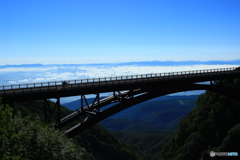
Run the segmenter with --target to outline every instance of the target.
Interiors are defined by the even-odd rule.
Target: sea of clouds
[[[182,71],[201,70],[210,69],[225,68],[240,67],[240,60],[236,60],[234,61],[210,61],[206,62],[192,61],[186,61],[176,62],[172,61],[164,62],[159,61],[145,62],[114,63],[98,64],[66,64],[44,65],[40,64],[24,65],[4,65],[0,66],[0,85],[11,85],[28,83],[32,83],[47,82],[69,80],[84,79],[105,77],[109,77],[131,75],[147,74],[156,73],[175,72]]]
[[[109,77],[131,75],[147,74],[156,73],[174,72],[183,71],[198,70],[222,68],[240,67],[240,61],[235,61],[235,64],[226,61],[224,65],[222,60],[220,64],[204,64],[199,64],[199,62],[193,63],[192,60],[190,65],[187,61],[184,66],[183,61],[180,66],[178,62],[168,62],[167,64],[162,62],[157,63],[155,62],[139,62],[111,64],[82,64],[54,65],[43,65],[39,64],[25,65],[8,65],[0,66],[0,85],[7,85],[29,83],[33,83],[55,81],[71,80],[80,79],[84,79],[105,77]]]

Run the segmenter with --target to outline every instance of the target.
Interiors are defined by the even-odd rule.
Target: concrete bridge
[[[2,97],[3,103],[12,105],[16,102],[39,100],[44,100],[45,120],[49,120],[48,99],[56,98],[57,101],[53,111],[57,108],[58,117],[56,122],[54,125],[55,128],[61,128],[77,120],[78,124],[62,132],[69,137],[72,137],[78,134],[85,129],[116,113],[139,103],[164,95],[183,91],[198,90],[209,90],[218,92],[239,100],[240,100],[239,91],[232,89],[234,78],[240,78],[240,68],[222,68],[220,69],[216,69],[198,70],[177,72],[161,73],[148,74],[124,76],[99,78],[75,80],[48,82],[14,85],[4,86],[0,86],[0,97]],[[60,97],[80,96],[81,100],[81,104],[78,110],[65,117],[61,117],[60,112]],[[88,104],[85,96],[89,94],[94,94],[96,96],[92,103]],[[100,98],[100,93],[112,92],[112,95],[103,99]],[[217,80],[225,80],[223,84],[219,84]],[[114,103],[111,107],[106,108],[105,106]],[[83,106],[84,100],[87,105]]]

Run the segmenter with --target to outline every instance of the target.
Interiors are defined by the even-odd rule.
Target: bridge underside
[[[67,125],[76,120],[80,122],[71,128],[63,132],[63,133],[69,137],[72,137],[78,134],[84,130],[106,118],[116,113],[135,105],[154,98],[165,95],[178,92],[194,90],[208,90],[218,92],[225,95],[233,98],[240,101],[239,91],[235,90],[231,87],[222,86],[212,82],[206,85],[190,83],[173,83],[170,85],[157,85],[128,90],[121,92],[113,92],[113,95],[108,97],[101,100],[99,98],[99,94],[97,94],[95,99],[93,103],[84,107],[82,107],[78,110],[67,116],[58,121],[54,126],[56,128],[60,128]],[[114,103],[112,106],[106,109],[102,108],[105,106],[110,104]]]
[[[11,104],[22,101],[30,101],[44,99],[45,120],[50,122],[48,114],[49,110],[52,115],[56,110],[58,117],[54,127],[60,129],[69,125],[77,120],[78,124],[62,132],[69,137],[72,137],[78,134],[82,131],[104,119],[116,113],[139,103],[161,96],[178,92],[194,90],[208,90],[218,92],[240,101],[239,91],[233,88],[234,82],[234,78],[240,78],[240,70],[233,69],[231,70],[221,70],[218,72],[210,71],[212,72],[196,72],[187,74],[183,72],[181,74],[173,75],[169,74],[162,76],[155,76],[154,74],[149,77],[146,75],[141,78],[121,79],[104,81],[93,81],[86,83],[75,83],[71,84],[67,87],[63,87],[62,85],[46,86],[23,88],[14,89],[4,90],[0,92],[3,95],[2,98],[4,104],[10,103]],[[76,96],[81,95],[81,105],[78,110],[63,118],[60,117],[60,97]],[[85,95],[89,94],[95,94],[96,96],[92,104],[88,104]],[[47,100],[52,98],[57,98],[57,103],[52,110]],[[100,100],[100,93],[105,93],[108,92],[113,92],[112,96]],[[220,81],[213,81],[215,80],[224,80],[220,82],[225,82],[228,84],[216,84]],[[87,105],[83,106],[84,100]],[[210,82],[205,84],[201,82]]]

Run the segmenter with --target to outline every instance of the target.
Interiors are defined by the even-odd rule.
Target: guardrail
[[[99,85],[102,81],[107,83],[103,83],[107,85],[109,81],[111,81],[113,85],[113,81],[125,81],[125,84],[129,80],[134,80],[137,82],[147,78],[157,78],[157,80],[171,77],[178,78],[180,77],[183,78],[183,75],[194,75],[198,76],[205,75],[211,73],[211,75],[220,73],[224,74],[229,72],[240,73],[240,70],[236,67],[234,68],[221,68],[217,69],[197,70],[188,71],[174,72],[159,73],[145,74],[138,75],[118,76],[114,77],[94,78],[90,79],[70,80],[66,80],[68,88],[73,88],[78,87],[81,85],[86,85],[86,86],[90,83],[95,84],[92,82],[99,82]],[[63,86],[63,81],[54,81],[52,82],[31,83],[27,84],[9,85],[0,86],[0,95],[3,94],[7,93],[7,91],[13,90],[22,90],[22,93],[31,92],[32,92],[34,88],[39,88],[39,92],[43,90],[40,88],[44,88],[48,90],[56,90],[59,86]],[[15,91],[11,92],[15,95]],[[32,89],[30,90],[23,90],[25,89]]]

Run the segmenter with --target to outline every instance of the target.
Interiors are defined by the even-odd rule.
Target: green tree
[[[240,151],[239,139],[240,127],[238,124],[240,123],[240,103],[232,98],[219,94],[215,92],[206,91],[205,94],[200,95],[195,105],[197,105],[189,115],[180,122],[178,130],[173,134],[169,141],[164,147],[162,151],[163,159],[167,160],[170,159],[177,159],[181,160],[192,159],[208,159],[210,151]],[[232,81],[231,86],[238,90],[239,90],[240,82],[238,79]],[[219,85],[228,85],[231,83],[225,83],[225,81],[219,81]]]
[[[12,120],[12,109],[8,107],[4,110],[0,101],[0,111],[1,109],[0,120],[1,125],[0,132],[0,156],[2,160],[9,159],[14,159],[19,160],[17,159],[34,160],[49,160],[47,159],[56,160],[80,160],[84,154],[85,150],[81,147],[77,146],[70,140],[67,137],[63,136],[61,132],[53,129],[54,128],[41,123],[37,118],[35,121],[31,121],[29,117],[22,118],[19,114]]]
[[[240,123],[236,125],[230,130],[229,129],[228,135],[224,138],[223,143],[219,146],[217,150],[227,152],[225,151],[233,152],[240,151],[240,136],[239,138],[240,132]]]

